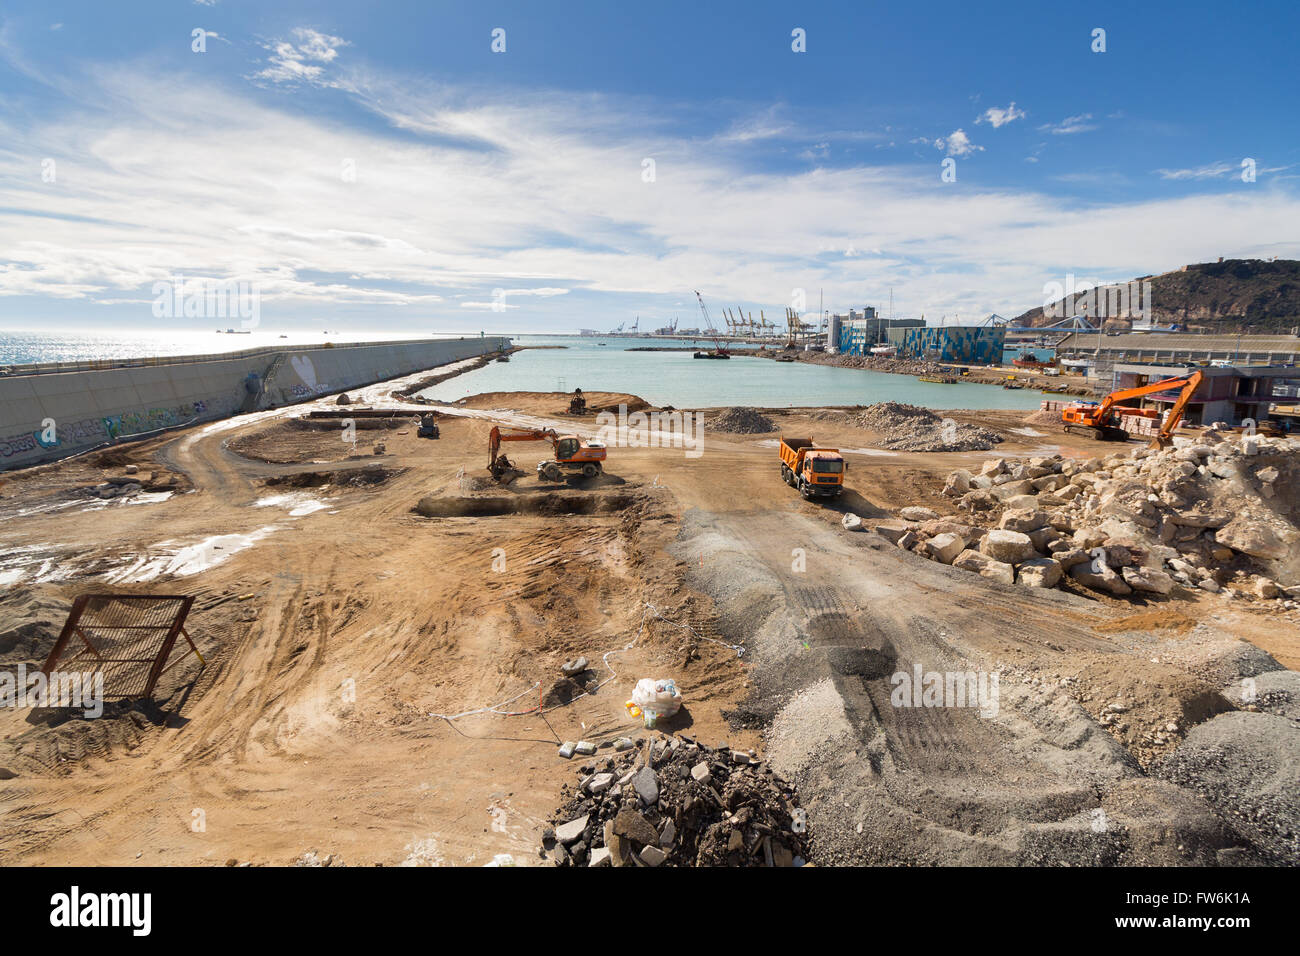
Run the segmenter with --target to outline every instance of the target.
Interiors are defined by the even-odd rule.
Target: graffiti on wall
[[[74,446],[104,440],[106,434],[102,419],[84,419],[76,422],[59,425],[48,431],[53,436],[52,440],[47,440],[47,429],[42,429],[18,434],[0,439],[0,458],[8,458],[35,450],[56,448],[65,445]]]
[[[207,411],[207,401],[201,400],[171,408],[155,408],[125,412],[120,415],[103,417],[102,421],[104,429],[109,438],[113,439],[179,425],[192,420]]]

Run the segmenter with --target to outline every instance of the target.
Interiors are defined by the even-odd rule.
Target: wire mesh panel
[[[193,596],[129,595],[81,595],[75,601],[62,631],[43,668],[47,676],[54,670],[87,673],[102,672],[105,698],[132,698],[150,695],[166,665],[194,600]]]

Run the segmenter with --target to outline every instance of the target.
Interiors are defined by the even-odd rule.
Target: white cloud
[[[1217,162],[1194,168],[1176,169],[1159,169],[1155,171],[1162,179],[1171,180],[1198,180],[1223,176],[1239,171],[1240,167],[1226,162]]]
[[[973,144],[966,133],[961,129],[957,129],[946,137],[937,139],[934,144],[937,149],[945,150],[949,156],[964,157],[983,150],[984,147]]]
[[[339,49],[350,44],[343,38],[300,27],[291,31],[295,41],[279,40],[263,47],[272,53],[268,59],[271,65],[257,73],[256,77],[278,83],[317,82],[323,74],[325,68],[318,64],[330,64],[337,58]]]
[[[1086,113],[1068,117],[1056,124],[1045,124],[1038,127],[1039,131],[1048,131],[1055,135],[1067,135],[1097,130],[1097,125],[1089,122],[1092,118],[1092,114]]]
[[[5,116],[0,157],[0,220],[0,295],[32,295],[83,303],[146,300],[150,284],[173,275],[257,281],[267,321],[280,309],[355,306],[373,315],[455,313],[497,307],[492,292],[502,288],[512,316],[530,316],[570,292],[676,297],[696,287],[720,301],[787,303],[792,288],[825,288],[827,302],[872,302],[895,286],[901,314],[984,314],[1037,304],[1044,281],[1071,269],[1081,275],[1156,272],[1230,248],[1242,254],[1300,255],[1294,236],[1300,200],[1281,186],[1129,203],[1083,204],[1026,189],[944,188],[936,175],[918,176],[915,164],[772,171],[753,161],[752,151],[671,132],[672,113],[637,101],[542,91],[498,95],[349,70],[330,80],[400,132],[297,112],[292,99],[231,90],[181,76],[161,89],[149,69],[100,71],[73,109]],[[954,156],[978,150],[960,129],[938,144]],[[58,181],[44,184],[32,156],[57,158]],[[656,182],[641,181],[641,159],[659,158]],[[340,176],[344,159],[354,160],[355,182]]]
[[[1027,115],[1024,111],[1017,108],[1013,100],[1007,108],[990,107],[976,120],[977,124],[990,123],[995,130]]]

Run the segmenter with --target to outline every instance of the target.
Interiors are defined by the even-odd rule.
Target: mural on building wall
[[[968,364],[998,364],[1002,361],[1005,343],[1005,329],[1001,327],[938,327],[922,328],[890,329],[888,333],[890,344],[898,347],[900,358],[921,359]]]

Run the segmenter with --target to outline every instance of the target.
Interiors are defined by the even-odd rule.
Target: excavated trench
[[[599,515],[616,513],[631,507],[636,499],[630,494],[570,495],[554,493],[542,493],[507,497],[473,497],[451,496],[441,497],[429,496],[421,499],[411,511],[428,518],[469,517],[484,517],[523,514],[552,515]]]

